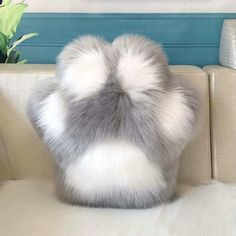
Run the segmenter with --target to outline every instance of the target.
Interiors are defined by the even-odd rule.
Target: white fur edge
[[[163,96],[161,101],[159,105],[158,114],[156,114],[158,122],[164,133],[172,140],[179,141],[177,140],[184,139],[188,139],[190,134],[192,133],[190,129],[191,125],[191,123],[194,119],[194,113],[186,104],[186,98],[178,91],[176,90],[172,90],[174,91],[169,92],[164,95]]]
[[[78,55],[79,56],[78,60],[75,59],[72,63],[65,68],[61,82],[61,87],[66,89],[70,94],[76,96],[77,99],[81,99],[89,96],[100,90],[104,85],[107,79],[108,69],[105,63],[104,55],[100,52],[96,51],[88,51],[88,52]]]
[[[122,54],[120,58],[118,63],[117,70],[118,77],[122,87],[133,99],[138,100],[139,100],[139,98],[143,96],[142,92],[151,89],[155,89],[158,87],[157,72],[158,72],[156,67],[152,66],[151,65],[150,61],[144,60],[142,54],[131,54],[133,53],[128,51],[128,52]]]
[[[166,187],[166,183],[160,169],[148,160],[143,152],[137,147],[131,144],[117,140],[104,143],[98,144],[91,148],[81,157],[77,158],[77,162],[67,168],[65,172],[66,176],[65,180],[68,185],[73,187],[75,190],[79,191],[80,195],[84,196],[88,199],[92,199],[102,192],[108,192],[114,190],[119,190],[123,188],[126,188],[134,192],[144,193],[149,190],[157,191],[159,186],[160,190]]]
[[[59,93],[60,92],[55,92],[50,95],[44,100],[42,101],[41,108],[39,112],[39,118],[37,122],[37,124],[44,132],[44,138],[58,138],[63,132],[65,128],[65,124],[64,120],[66,115],[66,108],[64,102]]]

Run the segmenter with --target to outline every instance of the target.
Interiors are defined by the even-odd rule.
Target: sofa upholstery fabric
[[[9,179],[40,178],[51,178],[53,175],[53,167],[52,160],[49,153],[46,149],[29,123],[26,113],[26,105],[31,92],[35,85],[39,80],[52,78],[55,73],[55,66],[51,65],[2,65],[0,69],[0,132],[1,136],[0,140],[1,152],[0,179],[4,180]],[[191,66],[172,66],[171,69],[179,79],[188,81],[190,85],[196,89],[199,95],[201,104],[201,112],[198,132],[184,152],[181,164],[179,178],[179,182],[185,184],[199,184],[211,178],[211,162],[209,140],[209,113],[208,90],[208,81],[206,73],[197,67]]]
[[[210,90],[211,110],[211,121],[212,159],[212,166],[213,178],[220,181],[229,182],[236,182],[236,70],[220,66],[208,66],[203,69],[209,73]]]

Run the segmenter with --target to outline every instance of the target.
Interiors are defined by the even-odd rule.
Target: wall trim
[[[77,18],[84,19],[99,19],[97,18],[104,19],[171,19],[181,19],[179,18],[186,19],[190,19],[188,18],[197,19],[225,19],[236,18],[236,13],[25,13],[24,18],[44,18],[53,19],[62,18],[73,19]]]
[[[22,58],[28,58],[30,63],[55,63],[55,59],[58,54],[64,45],[70,41],[78,35],[89,34],[95,34],[103,37],[110,41],[119,34],[126,33],[133,33],[146,35],[152,39],[161,43],[165,48],[171,64],[192,64],[200,66],[211,64],[218,64],[218,54],[219,48],[221,27],[224,19],[236,18],[236,13],[212,13],[208,14],[204,13],[153,13],[149,14],[145,13],[86,13],[26,13],[23,18],[18,31],[17,35],[33,32],[39,32],[39,37],[33,38],[27,41],[18,48],[22,53]]]

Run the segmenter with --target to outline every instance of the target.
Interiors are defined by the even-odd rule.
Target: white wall
[[[128,12],[132,13],[139,12],[151,12],[184,13],[184,12],[189,13],[196,12],[200,13],[209,12],[236,12],[236,0],[56,0],[26,0],[29,6],[27,10],[29,12],[89,12],[93,13],[108,12]],[[15,2],[19,2],[21,0],[14,0]]]

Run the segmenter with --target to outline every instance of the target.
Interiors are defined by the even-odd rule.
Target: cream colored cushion
[[[54,66],[26,65],[1,65],[0,70],[0,132],[1,136],[0,143],[1,148],[0,175],[0,179],[12,178],[13,179],[18,179],[30,177],[43,178],[48,177],[52,175],[52,164],[46,149],[33,130],[26,116],[26,107],[29,96],[36,82],[44,78],[50,77],[54,76]]]
[[[52,162],[46,149],[33,130],[26,116],[26,105],[30,94],[36,82],[42,79],[53,77],[55,72],[55,66],[51,65],[1,65],[0,70],[0,130],[1,134],[0,145],[1,149],[0,172],[0,176],[1,180],[8,179],[37,178],[47,178],[52,176]],[[198,91],[201,101],[201,114],[200,119],[199,132],[191,143],[184,152],[180,170],[179,181],[186,184],[198,184],[211,178],[211,166],[209,140],[209,121],[208,82],[206,74],[200,68],[192,66],[172,66],[171,69],[181,80],[186,80]]]
[[[121,236],[133,235],[134,236],[157,235],[156,232],[160,230],[160,225],[164,222],[158,221],[159,213],[163,212],[162,206],[158,210],[154,208],[143,210],[126,210],[89,208],[69,205],[61,202],[55,197],[53,184],[49,181],[17,180],[19,181],[6,181],[0,189],[0,235],[3,236],[108,236],[112,235]],[[186,192],[185,188],[181,190]]]
[[[208,66],[204,68],[208,73],[210,77],[211,119],[212,132],[211,133],[212,145],[212,149],[213,177],[218,180],[230,182],[236,182],[236,70],[230,69],[225,67],[217,66]]]
[[[171,66],[171,69],[176,76],[180,79],[188,82],[190,86],[196,90],[198,94],[200,101],[200,106],[199,123],[196,131],[196,135],[183,153],[180,167],[179,176],[179,183],[185,184],[196,185],[211,179],[211,155],[210,151],[209,114],[209,95],[208,78],[206,74],[203,70],[197,67],[193,66]]]

